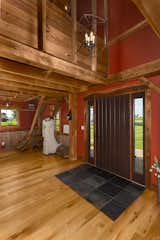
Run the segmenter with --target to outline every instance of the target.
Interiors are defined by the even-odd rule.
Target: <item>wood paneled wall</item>
[[[0,145],[2,141],[4,141],[6,145],[5,149],[7,150],[11,150],[15,149],[16,146],[18,142],[22,140],[27,133],[27,130],[23,131],[15,131],[1,132],[0,135]]]
[[[0,13],[0,34],[35,48],[38,48],[38,34],[37,0],[1,0]],[[46,39],[45,50],[46,52],[55,56],[72,62],[73,61],[72,48],[72,21],[70,16],[58,5],[59,1],[55,1],[47,0],[47,4],[46,25]],[[77,64],[81,65],[91,70],[91,52],[86,49],[83,45],[83,41],[84,33],[78,24],[77,41],[78,41]],[[97,66],[97,71],[106,73],[106,61],[104,45],[102,39],[98,38],[97,42],[98,47]]]
[[[26,44],[35,48],[37,48],[37,1],[35,0],[2,0],[0,1],[1,5],[0,7],[1,12],[0,23],[0,33],[7,37],[18,41],[22,43]]]

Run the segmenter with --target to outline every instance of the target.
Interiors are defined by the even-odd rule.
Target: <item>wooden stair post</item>
[[[31,127],[28,133],[28,137],[30,137],[32,134],[37,121],[41,108],[45,98],[45,96],[41,96],[41,98],[40,99],[35,113]]]
[[[32,137],[33,131],[35,127],[37,121],[40,114],[42,114],[42,113],[41,109],[42,111],[42,107],[44,111],[44,102],[45,96],[41,96],[36,110],[32,123],[31,127],[28,133],[24,139],[18,144],[17,149],[21,151],[23,151],[29,148],[30,146],[31,140],[32,142]]]

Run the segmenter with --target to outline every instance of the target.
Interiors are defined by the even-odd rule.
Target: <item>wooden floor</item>
[[[66,186],[55,177],[55,174],[80,164],[80,162],[73,162],[52,156],[46,157],[39,152],[13,153],[11,154],[0,155],[0,240],[11,240],[15,239],[36,240],[121,240],[160,240],[160,208],[157,204],[155,192],[147,190],[114,222],[77,194]]]

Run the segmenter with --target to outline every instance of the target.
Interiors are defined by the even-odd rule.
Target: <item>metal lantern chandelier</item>
[[[86,47],[86,48],[93,49],[91,48],[95,47],[95,35],[92,30],[89,34],[87,33],[85,33],[85,38],[84,43]]]
[[[84,24],[85,25],[87,30],[85,31],[84,40],[84,44],[86,48],[90,50],[94,49],[94,48],[96,44],[96,33],[91,29],[93,29],[93,25],[95,25],[97,27],[98,24],[103,24],[104,26],[104,37],[105,39],[107,34],[106,29],[106,27],[107,19],[102,18],[98,16],[91,14],[83,14],[83,17],[82,15],[79,22]]]

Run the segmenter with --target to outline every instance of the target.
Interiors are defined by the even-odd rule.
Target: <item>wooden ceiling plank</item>
[[[6,59],[2,58],[0,58],[0,71],[8,72],[13,74],[17,74],[21,76],[29,77],[35,79],[39,79],[45,81],[43,80],[49,81],[53,83],[59,84],[64,86],[75,87],[87,86],[89,84],[86,82],[84,82],[60,75],[49,70],[49,71],[44,70],[28,65],[20,63]]]
[[[10,82],[6,80],[1,80],[0,83],[0,87],[1,89],[17,91],[21,91],[35,95],[41,95],[43,94],[47,96],[52,96],[52,97],[56,95],[57,96],[65,96],[68,94],[64,92],[61,92],[53,90],[48,90],[41,88],[36,87],[28,86],[24,84],[22,84]]]
[[[26,76],[24,77],[14,74],[3,72],[0,71],[0,79],[2,79],[19,83],[24,83],[28,85],[35,86],[39,87],[52,89],[62,91],[71,92],[75,92],[79,90],[77,88],[69,87],[64,86],[47,81],[34,79],[32,78],[26,77]]]
[[[81,66],[75,64],[61,59],[43,52],[15,41],[7,38],[3,36],[0,36],[0,46],[1,44],[0,52],[0,56],[9,59],[27,64],[31,65],[47,70],[51,70],[57,73],[70,77],[84,81],[92,83],[99,83],[103,84],[106,82],[106,78],[99,74],[81,67]]]

